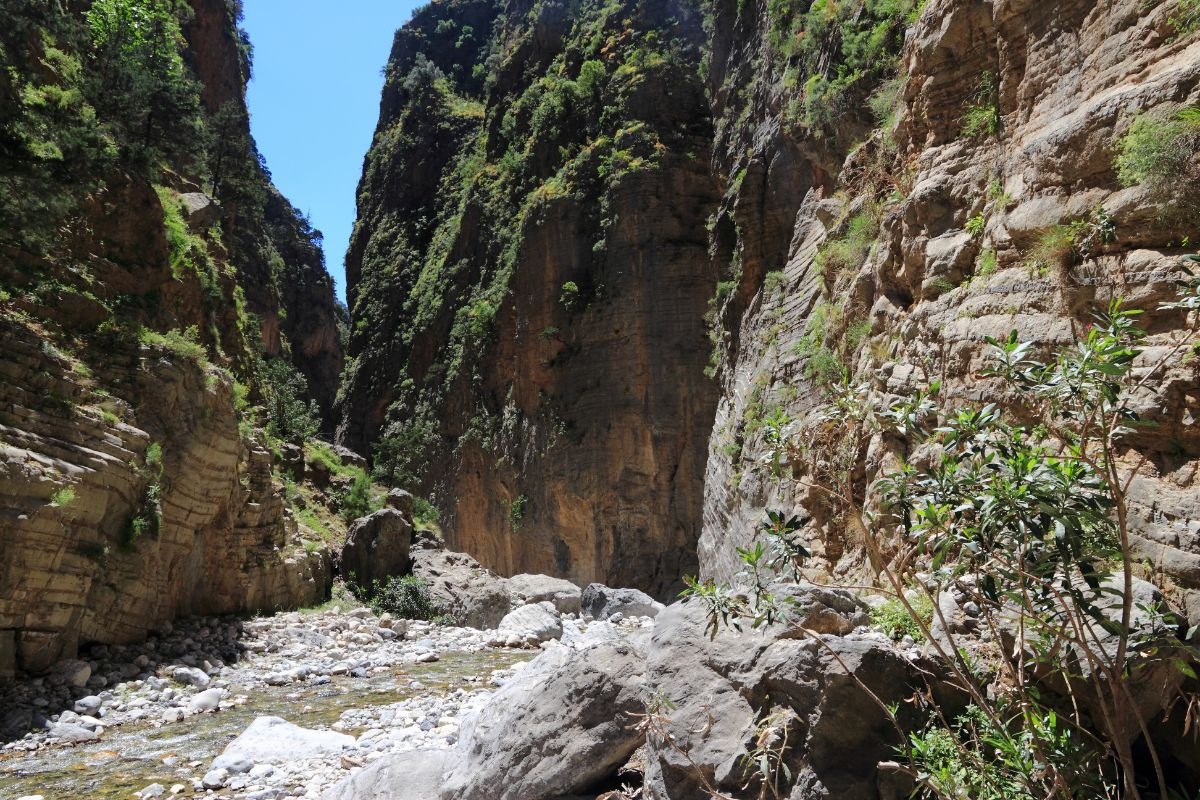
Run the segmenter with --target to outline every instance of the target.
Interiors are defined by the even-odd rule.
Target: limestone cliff
[[[982,377],[984,337],[1015,329],[1047,352],[1087,325],[1093,311],[1115,295],[1151,312],[1149,360],[1188,331],[1184,314],[1157,312],[1197,231],[1173,209],[1195,207],[1196,154],[1174,193],[1117,177],[1119,144],[1138,119],[1164,120],[1197,103],[1200,50],[1192,14],[1176,2],[879,2],[815,3],[739,0],[673,3],[435,1],[397,35],[375,139],[359,189],[360,220],[348,257],[354,356],[340,400],[340,434],[348,444],[375,449],[377,467],[432,494],[445,513],[450,541],[500,571],[532,570],[637,585],[661,592],[691,566],[698,523],[700,573],[727,579],[738,567],[734,547],[751,541],[766,508],[792,509],[805,520],[813,577],[866,577],[888,544],[868,537],[862,512],[875,504],[869,485],[904,452],[905,443],[870,426],[829,423],[835,385],[856,387],[873,413],[915,389],[940,381],[943,402],[994,401],[1019,412],[1001,385]],[[1181,587],[1198,587],[1196,361],[1178,360],[1144,397],[1145,415],[1158,423],[1129,441],[1142,553]]]
[[[929,0],[909,22],[895,80],[868,87],[882,123],[873,133],[861,127],[867,110],[859,104],[837,122],[843,136],[814,149],[811,128],[787,126],[787,92],[772,92],[789,65],[770,60],[771,17],[765,4],[719,4],[714,51],[714,109],[726,116],[724,97],[760,97],[730,130],[723,158],[746,165],[746,179],[729,186],[723,205],[732,224],[719,223],[713,245],[743,260],[740,283],[723,307],[718,373],[721,393],[708,461],[700,560],[703,573],[726,578],[737,569],[734,546],[749,542],[766,506],[801,513],[816,551],[813,576],[871,576],[870,552],[886,553],[887,543],[868,542],[861,512],[873,504],[869,484],[901,456],[904,442],[867,424],[836,428],[827,421],[830,379],[861,388],[873,409],[940,380],[942,403],[995,402],[1019,414],[1017,399],[984,373],[984,336],[1003,336],[1013,329],[1046,352],[1071,340],[1113,296],[1149,312],[1143,319],[1152,336],[1141,364],[1151,364],[1190,331],[1186,315],[1156,310],[1173,292],[1180,256],[1195,249],[1195,217],[1171,215],[1189,202],[1196,163],[1165,198],[1144,185],[1122,186],[1114,163],[1121,139],[1139,117],[1165,119],[1200,100],[1200,37],[1179,27],[1176,4]],[[1199,610],[1200,510],[1196,504],[1200,441],[1195,423],[1200,384],[1195,359],[1183,357],[1146,384],[1138,405],[1155,424],[1128,440],[1127,468],[1138,470],[1132,493],[1140,552],[1155,570],[1184,590],[1192,617]],[[781,428],[796,444],[782,460],[798,482],[776,480],[765,466]],[[1074,223],[1076,231],[1098,234],[1089,247],[1054,247],[1055,238]],[[801,487],[815,483],[838,488],[841,499]],[[738,72],[753,57],[763,69]]]
[[[352,446],[374,445],[377,466],[431,494],[442,510],[448,543],[503,573],[543,572],[666,593],[695,567],[704,456],[716,389],[703,372],[708,358],[704,316],[718,277],[708,258],[705,223],[719,199],[719,180],[707,168],[712,125],[697,68],[704,39],[699,11],[686,3],[633,2],[509,3],[461,0],[433,3],[397,34],[376,134],[359,191],[359,221],[347,260],[353,332],[339,435]]]
[[[0,169],[0,672],[40,671],[84,642],[131,642],[174,615],[264,610],[310,602],[326,594],[332,573],[325,549],[303,546],[272,474],[274,459],[249,407],[279,393],[264,376],[266,361],[290,362],[310,378],[313,399],[329,407],[341,357],[331,280],[324,270],[315,232],[271,186],[249,134],[243,93],[250,63],[237,24],[238,4],[221,0],[197,0],[188,8],[138,3],[142,26],[134,36],[122,0],[77,4],[11,2],[3,3]]]

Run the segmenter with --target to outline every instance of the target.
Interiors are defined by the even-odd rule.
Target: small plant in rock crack
[[[780,407],[777,407],[762,420],[762,435],[767,451],[762,460],[768,467],[772,476],[778,478],[788,451],[789,443],[794,423],[791,417]]]
[[[785,790],[792,780],[792,773],[785,760],[793,745],[791,738],[794,733],[793,728],[799,717],[791,707],[781,706],[775,708],[761,719],[755,729],[754,746],[742,757],[744,770],[748,778],[747,788],[756,782],[759,786],[759,800],[779,800],[785,796]]]

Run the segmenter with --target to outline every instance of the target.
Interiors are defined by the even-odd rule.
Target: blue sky
[[[381,70],[387,61],[395,29],[407,22],[415,8],[425,3],[414,0],[343,0],[334,4],[325,0],[245,0],[245,26],[254,45],[254,73],[248,92],[252,131],[280,190],[324,233],[327,267],[336,280],[338,296],[345,300],[344,256],[355,217],[355,189],[377,119],[382,80]]]

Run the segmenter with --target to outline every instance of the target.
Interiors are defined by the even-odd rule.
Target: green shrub
[[[578,285],[572,281],[567,281],[562,285],[562,289],[560,297],[560,303],[568,310],[572,310],[576,308],[580,299],[580,291]]]
[[[979,236],[984,230],[986,225],[986,221],[982,213],[972,217],[966,222],[965,229],[972,237]]]
[[[440,520],[440,513],[436,507],[428,500],[422,497],[414,497],[413,508],[413,513],[414,525],[419,529],[429,529],[437,524]]]
[[[1198,171],[1196,161],[1200,151],[1200,107],[1192,106],[1181,110],[1169,117],[1141,114],[1135,118],[1128,131],[1117,143],[1118,154],[1115,161],[1118,179],[1125,186],[1143,184],[1158,192],[1168,193],[1189,188],[1188,181],[1196,179]]]
[[[433,620],[444,615],[444,610],[433,598],[426,583],[418,576],[409,575],[405,576],[393,576],[381,583],[377,581],[369,589],[351,584],[357,596],[377,613],[388,613],[400,619],[421,620]]]
[[[54,492],[50,500],[51,504],[60,508],[68,506],[76,499],[76,493],[73,487],[67,486]]]
[[[967,138],[983,138],[997,135],[1000,131],[1001,125],[997,86],[994,76],[989,72],[984,72],[981,76],[978,88],[972,100],[968,105],[962,118],[961,134]]]
[[[1176,38],[1181,38],[1200,30],[1200,0],[1179,0],[1177,7],[1169,19],[1169,24],[1173,30]]]
[[[879,232],[881,211],[877,206],[869,205],[850,219],[843,235],[829,239],[819,251],[816,262],[818,268],[827,280],[834,278],[841,274],[855,272],[863,264]]]
[[[307,379],[290,363],[283,359],[269,359],[263,363],[261,371],[261,388],[268,417],[267,430],[272,436],[298,444],[312,439],[320,429],[320,410],[315,400],[304,401],[309,389]],[[235,383],[235,408],[239,403],[238,389]]]
[[[370,479],[365,472],[358,470],[352,484],[342,497],[340,505],[340,513],[344,520],[348,523],[372,513],[380,508],[381,504],[373,497]]]
[[[924,642],[926,638],[922,630],[922,622],[927,628],[933,619],[933,606],[931,598],[923,592],[914,592],[909,599],[909,604],[912,608],[912,614],[899,599],[891,598],[872,608],[870,613],[873,624],[879,627],[893,640],[899,641],[907,635],[919,643]]]
[[[163,349],[179,357],[202,365],[207,362],[207,350],[199,341],[198,329],[194,326],[190,326],[185,331],[171,330],[161,333],[145,327],[139,329],[138,337],[141,344],[148,347]]]

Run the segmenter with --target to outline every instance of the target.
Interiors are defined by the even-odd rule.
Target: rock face
[[[422,548],[412,552],[413,567],[411,572],[426,583],[434,600],[444,608],[446,613],[463,626],[484,629],[496,628],[511,609],[512,603],[506,580],[483,568],[467,554]]]
[[[939,405],[995,402],[1017,411],[1014,397],[997,380],[983,377],[985,338],[1015,330],[1045,355],[1088,326],[1091,313],[1116,295],[1149,312],[1139,320],[1152,334],[1139,368],[1164,353],[1188,323],[1182,315],[1161,312],[1180,254],[1181,231],[1143,187],[1121,188],[1112,162],[1136,112],[1166,115],[1200,100],[1200,40],[1170,35],[1169,9],[1120,0],[1104,8],[1078,2],[966,4],[952,0],[931,0],[892,52],[902,52],[894,124],[871,135],[873,121],[851,104],[824,138],[789,119],[785,73],[798,67],[772,46],[771,32],[780,22],[762,4],[720,0],[715,5],[710,86],[720,136],[713,161],[727,174],[746,174],[728,185],[713,230],[712,247],[740,264],[737,286],[717,308],[720,341],[716,372],[721,391],[708,458],[700,562],[702,575],[727,579],[740,568],[734,547],[749,544],[766,508],[793,510],[805,520],[812,576],[870,576],[873,544],[860,520],[873,480],[905,453],[902,438],[855,424],[836,425],[823,416],[832,401],[824,385],[844,370],[850,386],[866,386],[868,405],[875,410],[940,380]],[[1176,360],[1144,395],[1145,415],[1156,422],[1127,439],[1133,520],[1139,551],[1198,602],[1200,551],[1196,481],[1200,450],[1194,410],[1200,385],[1194,365]],[[1036,266],[1038,241],[1056,226],[1085,221],[1097,206],[1116,221],[1115,241],[1074,259],[1062,276]],[[796,446],[783,455],[783,481],[762,465],[771,459],[772,414],[783,420]],[[971,135],[963,126],[971,108],[995,108],[995,135]],[[805,483],[836,484],[843,502],[804,488]],[[850,230],[867,231],[856,250]],[[866,140],[848,159],[849,144]]]
[[[339,436],[357,450],[380,442],[398,474],[408,475],[441,506],[448,547],[469,553],[499,573],[533,572],[560,575],[580,584],[596,580],[668,595],[695,566],[705,452],[715,391],[703,372],[710,353],[703,318],[716,283],[703,231],[720,193],[706,162],[712,127],[697,72],[703,35],[699,13],[688,4],[624,0],[616,12],[595,0],[570,11],[559,3],[514,6],[497,17],[501,4],[483,0],[430,4],[396,35],[376,134],[359,190],[360,220],[346,261],[353,325]]]
[[[581,612],[599,620],[606,619],[618,613],[628,616],[657,616],[664,606],[644,593],[634,589],[614,589],[594,582],[584,589],[581,596]]]
[[[377,581],[383,581],[390,576],[399,576],[407,574],[412,566],[409,555],[413,529],[410,517],[400,510],[393,508],[386,508],[356,521],[350,528],[341,555],[339,568],[342,576],[362,586],[371,586]]]
[[[649,735],[645,791],[653,800],[676,800],[706,796],[691,760],[714,789],[735,794],[748,784],[757,786],[745,759],[762,729],[773,724],[790,744],[782,759],[792,778],[778,771],[783,796],[808,800],[902,800],[908,793],[881,793],[878,763],[894,758],[898,734],[879,707],[858,684],[860,680],[885,703],[900,703],[924,684],[919,673],[881,636],[824,636],[821,643],[794,635],[794,625],[811,626],[813,619],[841,617],[843,629],[854,625],[858,605],[844,592],[842,598],[809,596],[805,615],[790,625],[773,625],[759,631],[724,630],[710,641],[703,609],[698,603],[674,604],[658,617],[649,650],[646,683],[673,705],[659,709],[660,731]]]
[[[35,673],[74,653],[79,641],[124,642],[137,640],[160,621],[178,616],[241,612],[311,603],[326,595],[333,573],[327,549],[306,554],[272,484],[270,452],[240,438],[227,379],[217,378],[215,391],[206,391],[207,374],[198,366],[147,350],[142,368],[129,371],[137,407],[117,401],[127,420],[110,425],[99,406],[86,406],[86,391],[67,363],[47,357],[30,331],[0,320],[0,369],[10,380],[0,382],[0,493],[8,503],[0,518],[6,556],[0,564],[0,629],[12,630],[19,667]],[[39,408],[28,390],[36,371],[65,397],[79,397],[80,403],[69,415]],[[132,520],[146,508],[147,486],[157,484],[158,532],[133,536]],[[144,465],[152,444],[161,452],[161,474],[154,477]]]
[[[543,653],[493,696],[472,720],[465,721],[459,747],[454,751],[440,789],[443,800],[525,800],[583,793],[612,775],[641,743],[633,715],[642,711],[642,678],[645,656],[625,642],[605,642],[578,651],[561,645]]]
[[[243,93],[248,75],[230,5],[220,0],[195,0],[179,40],[181,67],[199,80],[192,114],[214,136],[210,153],[194,138],[163,134],[155,157],[166,169],[149,174],[142,161],[100,148],[67,153],[73,169],[42,171],[37,153],[5,149],[0,234],[0,536],[0,674],[42,671],[75,652],[80,642],[129,643],[176,615],[245,612],[311,603],[327,595],[332,563],[324,547],[307,553],[272,481],[273,456],[244,416],[256,353],[286,357],[331,395],[340,360],[332,287],[307,222],[271,187],[250,140]],[[84,85],[73,86],[75,68],[45,72],[40,48],[53,47],[83,74],[93,73],[84,8],[67,4],[25,4],[6,28],[0,58],[11,83],[0,94],[6,125],[36,126],[39,106],[14,99],[34,86],[87,96],[78,136],[111,136],[130,122]],[[40,43],[31,49],[8,40],[19,30]]]

